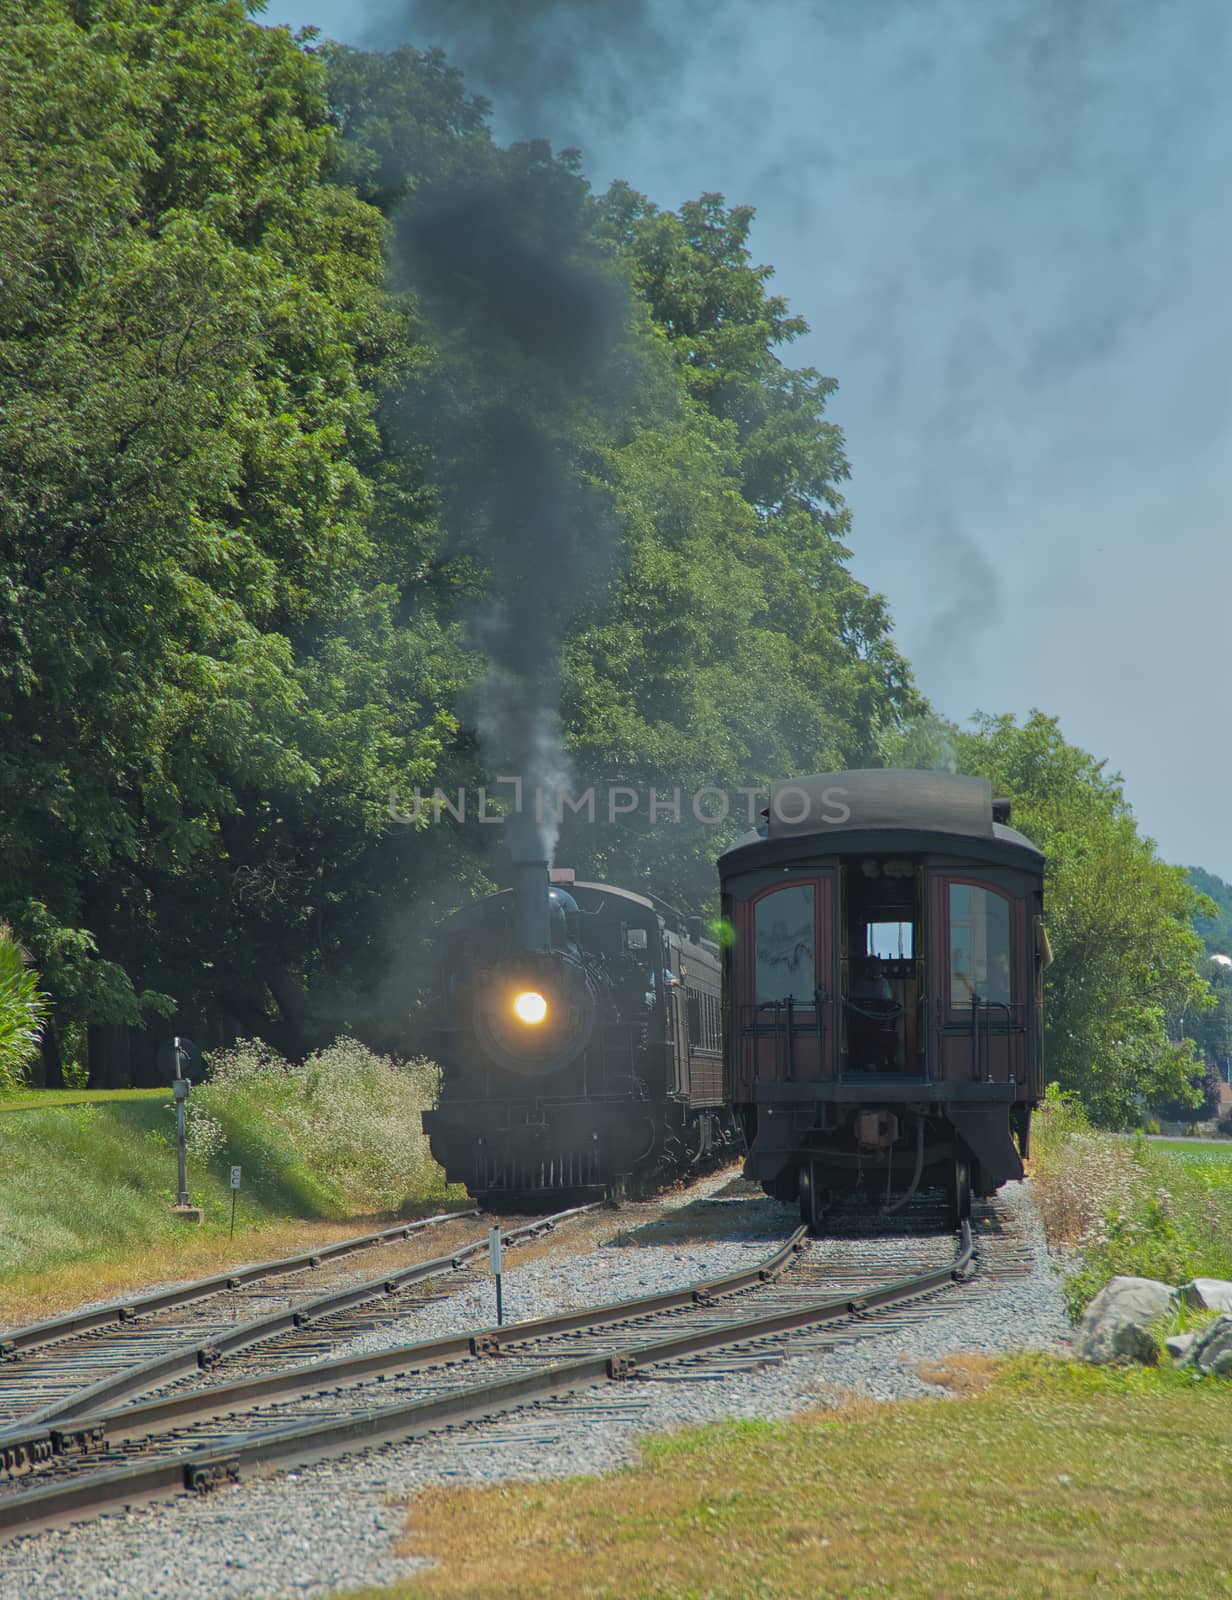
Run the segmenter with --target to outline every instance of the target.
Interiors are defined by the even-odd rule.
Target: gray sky
[[[847,433],[855,574],[890,598],[898,637],[928,695],[946,716],[1040,708],[1059,717],[1065,734],[1121,770],[1140,821],[1170,859],[1199,864],[1232,881],[1229,627],[1232,622],[1232,562],[1226,530],[1232,493],[1232,95],[1232,5],[1220,0],[624,0],[272,0],[263,21],[318,25],[326,35],[368,48],[440,43],[493,103],[498,138],[538,136],[581,148],[594,187],[620,176],[666,207],[710,190],[758,208],[752,248],[814,332],[784,354],[839,379],[829,414]],[[482,15],[513,18],[485,30]]]

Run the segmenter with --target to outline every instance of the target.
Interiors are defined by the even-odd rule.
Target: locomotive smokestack
[[[518,827],[516,822],[510,825],[509,844],[512,861],[512,885],[515,905],[514,920],[514,934],[520,948],[538,950],[550,948],[549,867],[537,829],[533,826]]]

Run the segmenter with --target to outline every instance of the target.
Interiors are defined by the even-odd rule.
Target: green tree
[[[382,830],[382,797],[394,775],[430,768],[449,728],[450,671],[435,627],[398,628],[397,615],[424,564],[426,512],[399,518],[419,486],[410,471],[383,471],[375,395],[419,359],[405,309],[384,296],[384,225],[378,212],[323,176],[335,143],[322,67],[281,31],[255,27],[236,0],[6,3],[0,67],[0,255],[10,267],[0,285],[0,580],[8,625],[0,633],[0,902],[39,956],[62,1022],[137,1023],[158,1012],[226,1009],[251,1026],[277,1012],[276,991],[319,967],[338,879]]]
[[[1211,1010],[1194,1014],[1186,1018],[1185,1033],[1195,1044],[1215,1074],[1225,1082],[1232,1081],[1232,968],[1212,956],[1198,965],[1210,986],[1215,1003]]]
[[[1186,869],[1190,882],[1198,893],[1206,897],[1212,904],[1205,914],[1196,916],[1194,925],[1209,954],[1221,954],[1232,958],[1232,886],[1215,875],[1197,867]]]
[[[754,213],[752,206],[725,207],[722,195],[708,194],[665,212],[624,183],[616,183],[600,201],[605,230],[616,243],[655,324],[665,337],[691,400],[717,422],[730,448],[730,466],[745,502],[754,509],[763,539],[778,546],[801,589],[792,626],[802,640],[812,640],[820,630],[842,648],[845,679],[859,679],[862,741],[882,724],[895,727],[906,714],[922,709],[907,665],[893,645],[885,600],[856,581],[846,567],[851,518],[839,486],[850,475],[841,430],[824,416],[837,382],[809,367],[791,368],[778,353],[809,330],[781,296],[766,292],[774,269],[753,263],[747,244]]]
[[[1182,869],[1161,862],[1152,841],[1140,835],[1118,779],[1106,773],[1104,763],[1065,741],[1055,720],[1035,711],[1021,727],[1009,716],[977,718],[975,731],[954,733],[959,770],[990,778],[996,793],[1012,798],[1014,824],[1047,853],[1046,919],[1054,960],[1048,971],[1046,1002],[1046,1057],[1050,1077],[1080,1094],[1094,1120],[1117,1127],[1131,1122],[1147,1107],[1166,1101],[1200,1102],[1202,1067],[1181,1032],[1186,1022],[1211,1007],[1210,989],[1196,965],[1202,953],[1191,919],[1203,906]]]
[[[665,791],[756,785],[789,773],[871,762],[881,733],[922,707],[907,666],[892,644],[885,602],[858,583],[847,569],[850,518],[838,486],[848,473],[840,431],[823,416],[834,381],[783,364],[777,351],[807,330],[782,299],[765,291],[771,269],[753,264],[746,246],[752,212],[711,194],[666,213],[621,183],[598,201],[603,233],[627,265],[650,318],[648,363],[658,380],[639,407],[643,425],[607,453],[605,469],[623,529],[624,570],[606,617],[576,634],[567,647],[566,704],[577,762],[585,776]],[[597,870],[650,872],[685,903],[698,904],[713,893],[713,857],[721,842],[748,824],[746,814],[720,831],[693,823],[685,798],[682,822],[649,833],[644,815],[587,849],[595,830],[566,832],[566,848]]]

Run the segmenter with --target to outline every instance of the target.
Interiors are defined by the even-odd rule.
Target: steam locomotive
[[[605,883],[577,882],[573,872],[530,859],[515,863],[513,886],[460,910],[444,925],[437,945],[432,1053],[443,1069],[439,1106],[423,1114],[423,1129],[448,1179],[489,1200],[541,1197],[550,1193],[605,1193],[681,1170],[734,1138],[735,1120],[724,1102],[718,945],[702,938],[700,919],[684,917],[656,896]]]
[[[745,1174],[781,1201],[798,1201],[803,1222],[819,1232],[830,1195],[859,1189],[893,1211],[921,1187],[943,1190],[955,1221],[969,1215],[972,1194],[987,1195],[1023,1172],[1032,1110],[1043,1091],[1043,972],[1050,957],[1042,917],[1043,855],[1009,824],[1009,802],[995,800],[986,780],[932,772],[869,770],[823,774],[773,785],[763,826],[738,839],[719,858],[723,913],[735,935],[724,955],[727,1090],[748,1138]]]

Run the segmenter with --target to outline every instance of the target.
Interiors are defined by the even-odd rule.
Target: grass
[[[1214,1140],[1198,1142],[1169,1141],[1155,1139],[1150,1142],[1151,1149],[1183,1164],[1232,1171],[1232,1140]]]
[[[396,1600],[618,1600],[1013,1600],[1066,1600],[1100,1594],[1122,1600],[1197,1600],[1232,1595],[1232,1573],[1214,1528],[1232,1490],[1226,1388],[1165,1371],[1090,1369],[1036,1356],[1001,1364],[964,1362],[954,1380],[966,1398],[882,1405],[864,1401],[778,1423],[732,1422],[657,1438],[643,1445],[641,1465],[605,1478],[428,1492],[411,1501],[404,1553],[431,1557],[435,1568],[370,1596]]]
[[[226,1264],[366,1231],[395,1216],[421,1215],[464,1198],[460,1190],[448,1190],[419,1130],[419,1112],[435,1088],[428,1064],[404,1066],[374,1057],[345,1040],[298,1068],[251,1050],[238,1052],[211,1083],[194,1089],[189,1113],[189,1190],[206,1219],[198,1229],[170,1215],[176,1189],[175,1113],[169,1092],[27,1110],[22,1116],[0,1117],[0,1325],[37,1319],[79,1302],[164,1280],[220,1269]],[[243,1167],[235,1244],[227,1239],[231,1202],[227,1176],[232,1163]]]
[[[207,1224],[199,1228],[182,1224],[154,1231],[148,1241],[137,1243],[130,1239],[117,1246],[93,1251],[37,1273],[19,1272],[0,1277],[0,1327],[15,1326],[55,1316],[89,1301],[118,1299],[147,1287],[221,1272],[233,1266],[304,1251],[380,1228],[388,1218],[351,1218],[336,1223],[246,1216],[241,1198],[234,1239],[230,1240],[225,1226]],[[421,1209],[426,1214],[439,1208],[425,1204]]]
[[[40,1110],[79,1104],[103,1104],[146,1101],[159,1103],[167,1099],[171,1091],[169,1087],[149,1089],[81,1090],[18,1089],[0,1092],[0,1112]]]

